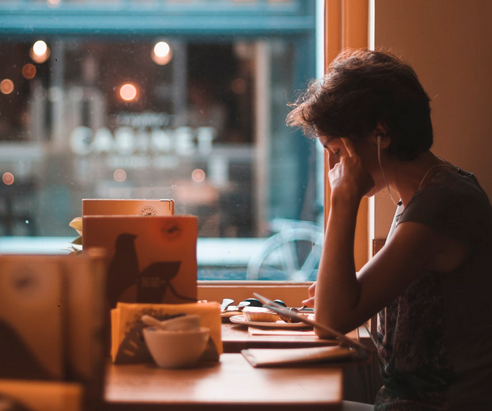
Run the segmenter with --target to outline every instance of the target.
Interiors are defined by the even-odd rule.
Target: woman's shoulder
[[[437,171],[423,188],[416,192],[407,205],[401,217],[399,222],[410,221],[420,223],[431,227],[444,234],[462,241],[468,244],[487,243],[492,244],[492,207],[486,194],[473,174],[460,169],[445,169]]]
[[[474,174],[458,168],[454,169],[449,168],[437,171],[429,180],[428,183],[416,192],[407,206],[407,208],[415,207],[425,201],[427,208],[434,204],[441,207],[448,207],[454,204],[468,204],[472,206],[484,205],[490,207],[490,202],[485,192],[480,185]]]

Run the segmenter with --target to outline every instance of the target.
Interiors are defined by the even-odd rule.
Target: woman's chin
[[[363,196],[367,198],[373,197],[373,196],[383,190],[381,189],[383,188],[379,188],[376,186],[374,187]]]

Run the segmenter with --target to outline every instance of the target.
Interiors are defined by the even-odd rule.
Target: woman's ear
[[[376,143],[381,149],[385,149],[389,147],[391,140],[390,138],[383,134],[376,134],[375,137]]]
[[[379,121],[377,126],[371,134],[369,140],[373,143],[377,145],[382,149],[386,149],[390,144],[391,140],[387,135],[386,129]]]

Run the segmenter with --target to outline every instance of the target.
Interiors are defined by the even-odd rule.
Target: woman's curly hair
[[[433,133],[430,115],[430,99],[420,83],[416,74],[410,65],[391,53],[364,49],[348,49],[341,52],[331,64],[322,80],[315,80],[310,83],[306,91],[297,98],[296,102],[289,105],[295,108],[287,116],[287,125],[302,129],[305,135],[314,137],[322,135],[336,137],[364,138],[373,132],[379,122],[386,128],[387,136],[392,139],[388,151],[401,160],[412,160],[420,153],[429,150],[433,142]]]

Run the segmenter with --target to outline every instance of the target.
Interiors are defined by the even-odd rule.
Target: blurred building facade
[[[4,236],[71,236],[68,221],[80,214],[81,198],[173,198],[176,202],[176,213],[199,216],[199,236],[203,238],[254,238],[268,235],[268,222],[275,218],[316,221],[321,211],[316,188],[316,151],[314,142],[285,126],[288,104],[315,74],[316,1],[312,0],[69,0],[0,0],[0,16],[3,22],[0,40],[0,234]]]

